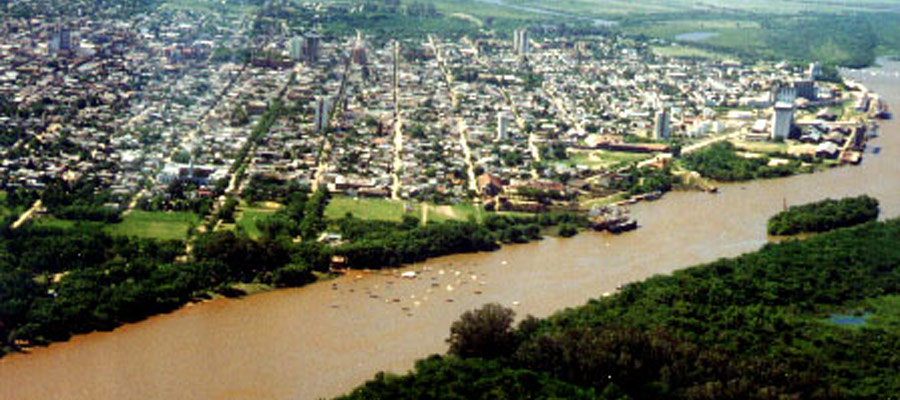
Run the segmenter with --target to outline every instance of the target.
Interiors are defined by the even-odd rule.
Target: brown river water
[[[863,165],[788,178],[722,186],[718,195],[694,192],[669,193],[660,201],[635,205],[631,212],[642,225],[639,230],[617,236],[587,232],[570,239],[548,239],[531,244],[507,246],[497,252],[444,257],[384,274],[355,274],[297,289],[281,290],[235,299],[222,299],[194,305],[111,331],[80,335],[71,340],[0,359],[0,399],[108,400],[195,399],[223,400],[240,399],[313,399],[344,394],[381,370],[404,372],[420,357],[445,351],[449,325],[464,311],[494,301],[514,308],[519,315],[546,316],[557,310],[578,305],[615,289],[619,284],[758,249],[766,242],[765,223],[769,216],[782,209],[782,203],[797,204],[833,197],[867,193],[880,199],[884,217],[900,216],[900,162],[894,157],[900,149],[900,122],[884,121],[880,137],[871,141]],[[893,63],[884,68],[847,73],[863,82],[894,105],[900,105],[900,64]],[[396,275],[407,270],[420,271],[418,279],[402,279]],[[877,155],[871,150],[884,147]]]

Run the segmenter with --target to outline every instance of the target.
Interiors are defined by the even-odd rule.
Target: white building
[[[508,128],[510,119],[507,113],[503,112],[499,112],[497,116],[497,134],[496,141],[503,141],[508,139]]]
[[[793,120],[794,107],[792,103],[782,102],[777,102],[774,107],[774,113],[772,118],[771,135],[772,140],[784,139],[789,136]]]
[[[530,50],[529,33],[527,29],[518,29],[514,31],[514,50],[516,54],[523,55],[527,54]]]
[[[303,38],[298,36],[293,38],[289,42],[289,53],[292,60],[298,61],[303,59],[303,52],[304,42]]]

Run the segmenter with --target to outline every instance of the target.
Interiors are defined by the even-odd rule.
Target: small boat
[[[417,273],[414,271],[408,271],[401,274],[401,278],[410,279],[414,279],[417,277]]]

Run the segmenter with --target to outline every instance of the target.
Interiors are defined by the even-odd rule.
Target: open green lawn
[[[400,221],[405,213],[405,201],[395,201],[378,198],[353,198],[345,196],[334,196],[326,209],[326,218],[337,219],[344,217],[347,212],[351,212],[356,218],[375,220]],[[482,212],[474,205],[469,203],[464,203],[453,205],[427,205],[428,215],[428,221],[435,222],[442,222],[450,220],[467,220],[471,215],[477,219],[481,217]],[[409,202],[411,208],[410,215],[422,219],[422,204],[414,201]]]
[[[112,234],[161,239],[185,239],[190,225],[199,223],[199,219],[195,214],[187,212],[151,212],[139,210],[134,210],[124,217],[121,223],[107,225],[106,230]]]
[[[70,220],[64,220],[51,216],[40,216],[33,221],[37,224],[43,226],[66,228],[70,228],[78,224],[94,224],[113,235],[131,236],[167,240],[181,240],[186,239],[189,227],[193,223],[198,224],[200,219],[197,215],[187,212],[169,212],[159,211],[153,212],[138,210],[134,210],[127,215],[123,215],[123,222],[112,224],[104,224],[92,222],[85,222]]]
[[[257,238],[260,236],[260,232],[257,226],[257,222],[270,216],[277,210],[271,207],[252,207],[242,206],[237,209],[236,218],[236,225],[238,226],[252,238]]]
[[[330,201],[325,213],[326,217],[332,219],[336,219],[344,217],[347,212],[351,212],[356,218],[366,219],[396,221],[400,221],[404,213],[404,201],[394,201],[378,198],[353,198],[345,196],[335,196]],[[419,205],[412,201],[410,204],[412,208],[411,215],[419,216],[421,212]]]

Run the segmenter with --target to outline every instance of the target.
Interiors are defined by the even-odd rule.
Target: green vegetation
[[[737,154],[733,144],[726,142],[717,142],[706,148],[690,154],[683,158],[684,166],[688,169],[696,171],[705,177],[720,181],[742,181],[760,178],[767,178],[789,176],[801,171],[801,160],[791,160],[786,164],[782,165],[770,166],[768,157],[762,156],[754,158],[741,157]],[[784,155],[785,159],[789,157]],[[813,161],[810,157],[809,161]]]
[[[472,218],[467,221],[451,221],[422,225],[419,219],[410,215],[404,216],[401,222],[356,219],[352,214],[337,221],[339,231],[345,243],[333,248],[333,254],[345,257],[347,267],[375,269],[422,261],[428,258],[451,254],[491,251],[498,248],[498,243],[523,243],[541,238],[541,228],[564,223],[586,226],[586,222],[583,217],[570,214],[543,214],[539,216],[522,216],[487,214],[481,223]]]
[[[195,214],[188,212],[151,212],[139,210],[134,210],[123,217],[122,222],[105,226],[106,231],[113,235],[128,236],[166,240],[183,240],[187,238],[189,229],[194,225],[198,224],[200,220]]]
[[[345,196],[335,196],[326,209],[325,215],[330,219],[339,219],[344,217],[348,213],[352,213],[355,217],[367,220],[400,221],[406,213],[404,202],[400,201],[395,201],[379,198],[353,198]],[[414,203],[410,203],[411,211],[412,215],[419,215],[421,212],[419,205]]]
[[[637,168],[636,166],[632,166],[624,173],[620,175],[624,178],[616,182],[615,187],[624,192],[629,196],[655,192],[664,193],[670,191],[674,185],[677,179],[671,172],[671,167],[667,166],[661,169],[650,167]]]
[[[797,206],[793,206],[769,219],[767,226],[769,235],[790,235],[802,233],[810,233],[823,232],[839,228],[852,226],[876,220],[879,214],[879,205],[878,200],[865,195],[857,197],[850,197],[838,200],[828,199],[818,202]]]
[[[514,377],[532,373],[530,380],[534,398],[575,397],[629,399],[778,399],[782,398],[851,399],[881,398],[900,391],[897,357],[900,352],[900,314],[897,307],[900,290],[900,220],[893,220],[765,246],[758,252],[727,259],[626,285],[618,294],[540,320],[528,316],[514,328],[510,311],[493,304],[466,314],[450,329],[450,355],[421,361],[412,373],[399,377],[382,374],[342,399],[394,399],[521,398]],[[828,315],[865,315],[864,323],[852,325],[830,322]],[[562,387],[572,392],[571,396],[545,391]]]

